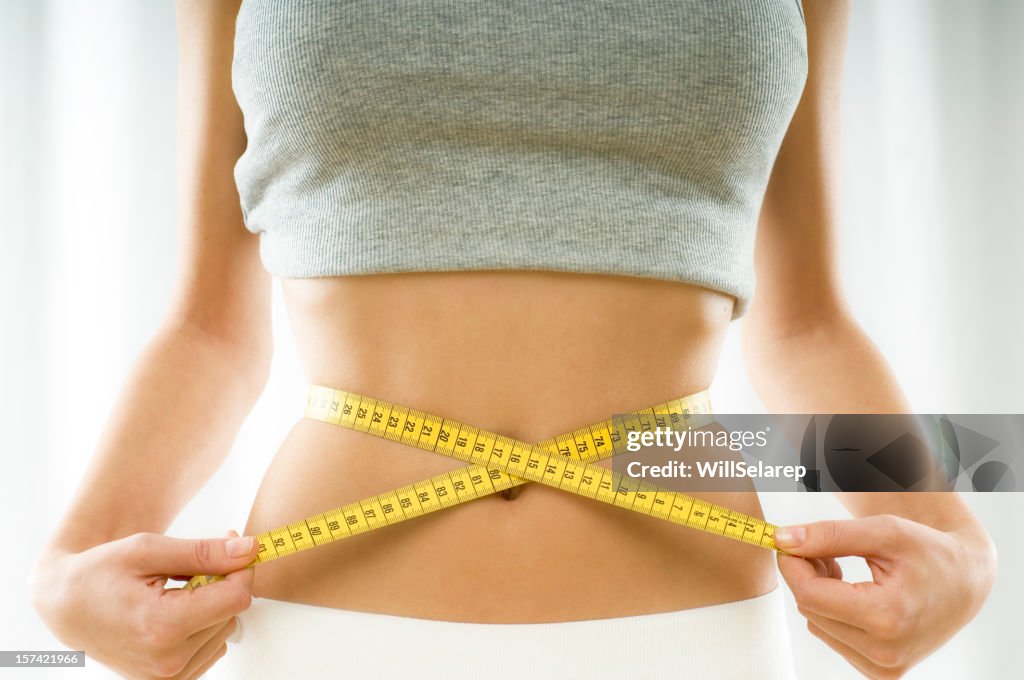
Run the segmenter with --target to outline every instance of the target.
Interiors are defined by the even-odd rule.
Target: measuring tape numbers
[[[249,567],[401,522],[531,482],[535,482],[618,507],[775,551],[774,526],[764,520],[593,465],[618,453],[624,432],[676,425],[681,421],[700,427],[714,422],[708,394],[703,392],[634,412],[628,416],[585,427],[533,444],[378,399],[313,384],[308,389],[305,417],[402,443],[466,462],[467,466],[343,506],[257,535],[260,551]],[[191,590],[225,578],[221,575],[195,575],[183,586]]]

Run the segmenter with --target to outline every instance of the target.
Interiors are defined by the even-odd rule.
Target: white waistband
[[[411,678],[423,679],[494,678],[543,679],[636,677],[643,672],[685,673],[686,677],[755,680],[760,679],[783,680],[795,677],[782,590],[778,588],[754,598],[698,608],[638,616],[560,623],[514,624],[482,624],[439,621],[351,611],[255,597],[252,606],[239,616],[240,628],[229,642],[227,655],[214,666],[206,677],[231,679],[290,678]]]

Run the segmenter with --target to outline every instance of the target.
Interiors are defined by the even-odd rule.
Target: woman
[[[786,677],[793,673],[772,553],[626,512],[534,484],[247,570],[257,548],[247,539],[172,540],[160,534],[216,468],[265,383],[271,354],[270,274],[279,275],[308,381],[377,397],[531,442],[708,387],[729,321],[744,315],[744,348],[751,376],[770,412],[907,412],[908,406],[887,365],[846,309],[837,281],[834,247],[838,91],[848,7],[832,0],[695,3],[493,3],[342,3],[179,0],[180,67],[179,156],[184,258],[174,307],[139,363],[81,489],[36,569],[35,606],[61,639],[129,677],[198,677],[216,664],[240,677],[346,675],[451,677],[459,672],[561,677],[682,668],[706,677]],[[995,554],[987,534],[956,494],[846,494],[841,499],[857,518],[778,530],[778,565],[813,633],[868,677],[896,678],[948,639],[978,611],[994,580]],[[460,462],[310,419],[297,421],[265,475],[244,532],[248,536],[460,466]],[[863,555],[873,568],[874,584],[844,584],[835,556]],[[228,578],[192,592],[162,590],[167,576],[226,572]],[[756,493],[715,493],[721,505],[762,517]]]

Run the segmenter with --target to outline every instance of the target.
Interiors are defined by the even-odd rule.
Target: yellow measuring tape
[[[775,526],[760,519],[594,465],[596,461],[606,459],[619,452],[623,434],[629,431],[648,431],[658,427],[676,427],[681,422],[698,427],[714,422],[706,391],[638,411],[626,417],[582,428],[533,445],[451,420],[380,400],[318,385],[310,385],[304,416],[357,431],[364,432],[470,463],[470,465],[328,511],[258,535],[259,551],[251,566],[378,529],[533,481],[646,515],[773,550]],[[224,578],[220,575],[195,575],[183,586],[191,590]]]

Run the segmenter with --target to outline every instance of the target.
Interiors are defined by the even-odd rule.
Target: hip
[[[227,655],[210,671],[210,678],[249,679],[290,677],[465,678],[490,677],[499,678],[634,677],[647,672],[677,673],[684,670],[688,676],[744,680],[785,680],[795,677],[782,590],[778,587],[756,597],[680,611],[562,623],[518,624],[484,624],[458,623],[358,612],[259,598],[239,618],[239,628],[229,641]]]

